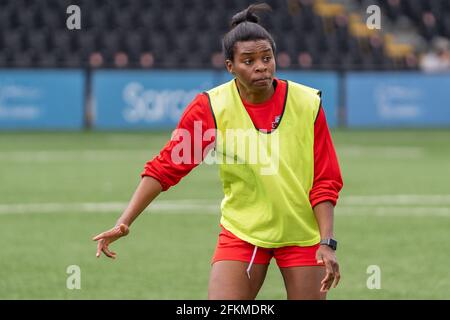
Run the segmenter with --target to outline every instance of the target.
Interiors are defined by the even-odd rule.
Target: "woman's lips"
[[[253,81],[256,84],[260,85],[264,85],[272,79],[269,78],[260,78],[262,79],[257,79]]]

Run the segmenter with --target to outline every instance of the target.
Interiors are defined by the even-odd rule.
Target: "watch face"
[[[330,247],[332,247],[335,251],[337,247],[337,241],[333,240],[335,239],[330,239],[329,243]]]
[[[338,249],[337,248],[337,241],[333,239],[325,239],[321,241],[320,244],[324,244],[329,246],[330,247],[334,250]]]

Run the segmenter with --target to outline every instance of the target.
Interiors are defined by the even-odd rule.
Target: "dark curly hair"
[[[275,42],[269,32],[262,26],[258,23],[260,18],[254,13],[258,11],[271,11],[271,7],[265,3],[261,3],[259,4],[253,4],[244,10],[234,15],[231,20],[231,29],[224,37],[222,43],[225,59],[233,61],[234,55],[234,49],[236,42],[242,41],[261,40],[268,40],[275,54],[276,48]]]

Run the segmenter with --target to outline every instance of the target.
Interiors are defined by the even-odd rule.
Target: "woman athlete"
[[[338,162],[321,103],[320,91],[292,82],[275,78],[275,43],[272,37],[258,22],[257,11],[271,9],[266,3],[250,6],[232,17],[231,30],[222,38],[226,68],[234,76],[233,80],[198,95],[185,110],[172,138],[155,158],[147,162],[140,182],[127,207],[113,228],[94,237],[97,242],[97,258],[102,253],[113,259],[117,255],[107,247],[114,241],[128,234],[130,226],[140,213],[160,194],[176,184],[204,159],[204,155],[213,148],[216,155],[222,160],[219,165],[225,195],[221,207],[220,231],[215,252],[212,258],[208,294],[208,299],[255,299],[264,281],[270,260],[274,257],[283,277],[288,299],[325,299],[327,291],[339,283],[340,274],[335,252],[337,243],[334,237],[333,224],[334,208],[343,185]],[[186,143],[177,132],[188,132],[192,138],[199,131],[203,132],[213,132],[207,141],[190,140],[191,157],[179,156],[180,143]],[[235,135],[238,144],[246,150],[256,147],[257,152],[267,156],[263,160],[237,152],[238,147],[231,140],[230,133],[245,133],[242,137]]]

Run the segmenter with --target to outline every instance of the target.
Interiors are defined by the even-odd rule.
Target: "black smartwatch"
[[[326,245],[333,249],[334,250],[338,249],[337,248],[337,241],[335,239],[329,238],[327,239],[323,239],[320,241],[320,245]]]

